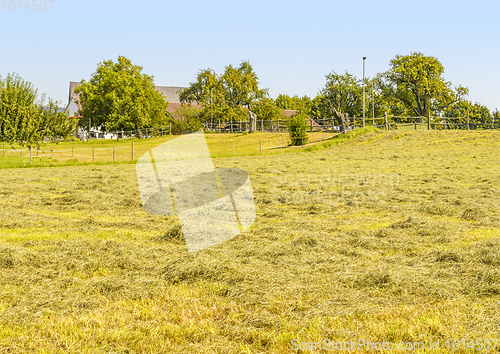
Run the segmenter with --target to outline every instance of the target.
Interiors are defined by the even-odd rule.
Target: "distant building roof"
[[[174,113],[174,112],[182,107],[182,104],[177,102],[169,102],[168,109],[166,110],[170,113]],[[191,104],[191,106],[198,108],[202,108],[203,107],[197,104]]]
[[[155,86],[155,89],[161,93],[162,93],[168,103],[180,103],[180,93],[186,89],[188,88],[184,87],[161,86]]]
[[[71,98],[69,103],[66,108],[69,112],[68,115],[70,117],[77,115],[79,110],[81,107],[78,106],[73,98]]]

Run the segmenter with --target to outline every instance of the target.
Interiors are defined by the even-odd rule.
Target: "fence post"
[[[334,119],[332,116],[332,133],[334,130]]]
[[[431,129],[430,118],[431,118],[430,116],[430,112],[429,110],[427,120],[427,125],[429,131]]]
[[[95,151],[95,147],[93,147],[92,150],[92,161],[94,162]]]
[[[221,131],[221,123],[219,118],[218,122],[219,128],[219,134]]]
[[[72,153],[71,157],[73,160],[74,154],[74,147],[72,147]]]
[[[53,152],[52,147],[50,147],[51,154],[51,158],[53,161]]]
[[[261,119],[261,132],[263,132],[264,127],[263,123],[263,119]]]
[[[466,115],[467,121],[467,130],[469,130],[469,110],[467,110],[467,117]]]
[[[171,132],[171,120],[169,123],[169,135],[173,134]]]
[[[22,157],[22,153],[23,149],[22,148],[22,144],[20,147],[20,157]]]
[[[277,132],[279,133],[280,132],[279,121],[279,117],[277,120]]]
[[[259,143],[260,153],[262,153],[261,139],[259,139]]]
[[[416,120],[414,124],[415,130],[417,130],[417,124]]]
[[[388,130],[388,125],[387,114],[385,111],[384,116],[384,121],[385,129]]]
[[[134,160],[134,142],[132,141],[131,153],[132,161]]]

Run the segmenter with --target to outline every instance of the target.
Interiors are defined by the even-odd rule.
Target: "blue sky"
[[[273,99],[279,94],[315,96],[325,84],[325,76],[333,70],[342,74],[345,70],[362,77],[362,57],[366,55],[366,76],[388,70],[390,60],[397,54],[409,54],[414,51],[437,57],[445,67],[445,79],[456,85],[464,85],[470,89],[469,99],[486,105],[492,110],[500,107],[498,83],[500,79],[500,4],[492,1],[423,1],[413,2],[391,1],[251,1],[244,2],[226,1],[85,1],[55,0],[50,12],[20,10],[10,11],[6,9],[0,4],[0,27],[2,35],[0,57],[0,76],[15,71],[49,97],[67,103],[69,81],[89,80],[99,62],[123,55],[144,68],[144,72],[154,76],[156,85],[175,86],[189,86],[200,69],[212,68],[219,73],[229,64],[237,65],[243,60],[249,60],[260,79],[261,85],[268,88]]]

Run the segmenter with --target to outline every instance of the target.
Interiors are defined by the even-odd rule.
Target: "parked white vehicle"
[[[93,130],[87,131],[82,128],[78,128],[78,137],[80,140],[97,139],[104,139],[108,140],[113,139],[118,139],[117,134],[115,134],[107,132],[102,132],[99,130]]]

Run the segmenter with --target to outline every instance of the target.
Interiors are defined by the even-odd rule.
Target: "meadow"
[[[363,339],[374,342],[412,343],[437,341],[500,339],[500,262],[499,163],[500,133],[487,131],[375,131],[368,129],[303,148],[255,152],[257,135],[249,136],[248,150],[234,157],[214,141],[210,134],[206,134],[216,167],[235,167],[248,171],[258,214],[252,229],[225,243],[193,254],[188,253],[177,216],[152,216],[143,211],[136,180],[134,163],[81,164],[77,161],[61,167],[12,168],[0,157],[0,242],[0,353],[318,353],[322,350],[294,351],[291,342],[347,341]],[[452,351],[443,345],[433,353],[500,352],[500,345],[479,351],[461,347]],[[359,353],[377,351],[360,348]],[[416,353],[424,350],[403,350]]]
[[[28,147],[22,147],[18,144],[11,145],[0,143],[0,168],[41,167],[89,165],[119,163],[133,163],[141,156],[152,148],[176,138],[176,135],[168,135],[148,139],[102,140],[93,139],[86,141],[77,140],[57,143],[45,143],[38,148],[34,147],[31,151]],[[222,134],[206,133],[206,138],[212,157],[221,157],[294,152],[303,147],[289,146],[290,141],[288,133],[232,133]],[[339,133],[321,132],[309,133],[309,143],[304,146],[313,145],[335,137]],[[372,128],[367,128],[362,131],[368,131]],[[351,132],[349,136],[355,134]]]

